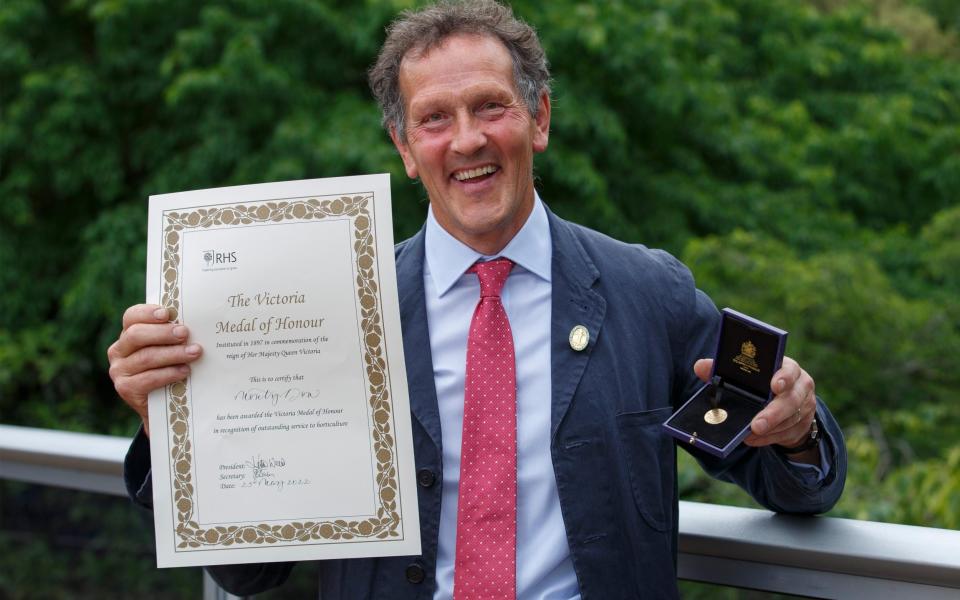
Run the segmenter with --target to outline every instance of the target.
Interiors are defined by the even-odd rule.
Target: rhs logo
[[[237,262],[237,255],[236,251],[224,252],[226,251],[204,250],[202,256],[204,262],[205,270],[212,269],[219,267],[223,267]]]

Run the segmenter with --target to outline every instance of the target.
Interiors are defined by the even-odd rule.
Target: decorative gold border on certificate
[[[188,405],[187,401],[189,381],[172,384],[167,389],[173,484],[178,548],[225,547],[236,545],[287,542],[330,541],[398,537],[401,518],[399,511],[395,440],[391,431],[392,407],[387,387],[389,377],[385,354],[378,288],[374,273],[375,243],[369,207],[373,195],[332,198],[263,202],[195,209],[187,212],[170,211],[163,214],[162,305],[168,308],[174,321],[180,321],[180,277],[182,232],[222,225],[232,226],[287,221],[306,221],[345,216],[352,218],[357,274],[356,279],[366,376],[373,424],[371,433],[376,460],[377,514],[361,520],[293,521],[279,524],[231,525],[204,528],[192,519],[195,505]]]

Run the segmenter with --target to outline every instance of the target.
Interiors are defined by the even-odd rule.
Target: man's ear
[[[535,129],[533,140],[533,149],[535,153],[540,153],[545,151],[548,145],[551,108],[550,96],[545,90],[541,94],[538,105],[537,115],[534,121],[533,125]]]
[[[391,140],[401,156],[404,164],[407,175],[412,179],[416,179],[418,175],[417,167],[407,144],[399,139],[399,137],[394,126],[390,126],[389,133]]]

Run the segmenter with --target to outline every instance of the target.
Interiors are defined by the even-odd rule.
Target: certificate
[[[147,299],[169,308],[173,319],[190,327],[190,340],[204,347],[188,378],[149,395],[153,492],[158,567],[420,554],[420,540],[411,428],[397,294],[388,175],[372,175],[232,187],[152,196],[149,210]]]

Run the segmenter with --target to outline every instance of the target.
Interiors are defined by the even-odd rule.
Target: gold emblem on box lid
[[[750,339],[741,344],[741,352],[732,361],[738,365],[741,370],[748,373],[759,373],[760,369],[756,359],[757,349]]]
[[[728,413],[724,409],[718,408],[714,408],[707,411],[704,416],[704,420],[709,424],[716,425],[723,423],[728,417]]]

